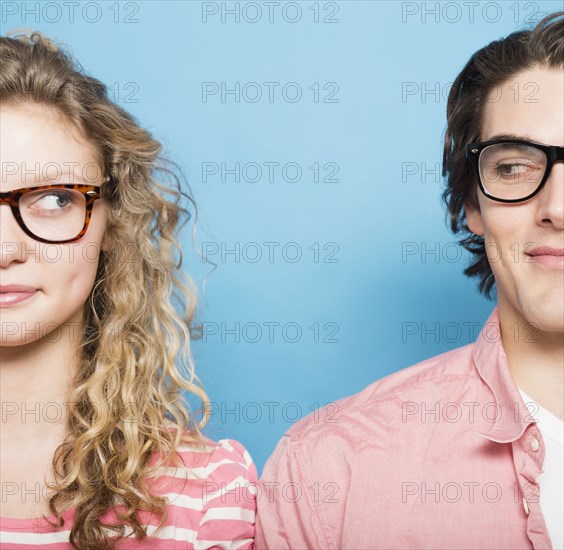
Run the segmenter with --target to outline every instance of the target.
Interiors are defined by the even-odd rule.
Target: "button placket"
[[[542,513],[538,496],[540,487],[536,481],[538,476],[542,471],[542,467],[545,451],[542,435],[536,424],[528,426],[519,441],[514,441],[514,462],[521,492],[523,512],[527,520],[527,534],[535,549],[548,548],[549,541],[547,528]],[[520,455],[520,459],[516,458]]]
[[[529,426],[529,427],[523,435],[519,443],[522,450],[531,458],[542,472],[542,464],[544,460],[544,450],[542,436],[535,422]]]

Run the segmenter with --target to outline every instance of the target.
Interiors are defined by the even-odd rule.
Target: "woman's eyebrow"
[[[65,180],[65,183],[83,183],[91,185],[94,184],[94,180],[89,180],[78,174],[80,171],[77,166],[77,169],[72,171],[66,170],[57,173],[55,177],[51,177],[43,176],[37,179],[36,185],[46,185],[60,182]]]
[[[81,183],[89,185],[96,185],[98,178],[91,179],[83,177],[79,174],[80,170],[78,169],[72,171],[66,170],[59,171],[52,177],[50,177],[46,174],[35,174],[35,177],[29,178],[30,182],[27,177],[22,183],[22,185],[31,186],[38,186],[47,185],[55,183]],[[2,174],[1,181],[3,182],[7,182],[7,177]],[[27,175],[32,175],[29,171]]]

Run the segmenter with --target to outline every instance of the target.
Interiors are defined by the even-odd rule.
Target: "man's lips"
[[[531,251],[527,251],[526,254],[532,256],[564,256],[564,248],[555,248],[547,246],[543,246],[539,247],[534,247]]]

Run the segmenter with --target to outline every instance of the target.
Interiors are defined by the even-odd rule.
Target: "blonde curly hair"
[[[67,50],[38,32],[26,31],[0,37],[0,105],[18,105],[29,101],[49,107],[97,147],[104,171],[111,178],[101,191],[107,205],[107,251],[101,251],[95,283],[84,308],[82,337],[76,351],[77,372],[69,390],[68,418],[65,441],[56,449],[52,464],[55,481],[50,484],[49,510],[58,519],[54,527],[63,527],[65,511],[76,508],[69,540],[74,549],[113,548],[119,540],[132,534],[139,539],[147,538],[147,531],[137,515],[141,510],[156,513],[161,520],[160,528],[166,521],[166,498],[153,495],[146,482],[153,470],[165,463],[180,464],[177,452],[182,444],[204,444],[201,430],[208,419],[209,401],[194,371],[190,345],[197,295],[193,281],[181,270],[182,252],[175,235],[183,219],[190,219],[189,209],[181,205],[183,197],[196,212],[191,195],[183,190],[182,174],[177,165],[160,157],[162,146],[133,117],[110,99],[105,85],[87,74]],[[101,517],[118,503],[126,511],[117,515],[122,524],[109,526],[101,522]],[[203,414],[198,422],[189,405],[188,393],[201,400]],[[161,457],[153,467],[148,464],[152,456]],[[182,307],[183,316],[174,308],[174,300]],[[123,261],[125,250],[131,261]]]

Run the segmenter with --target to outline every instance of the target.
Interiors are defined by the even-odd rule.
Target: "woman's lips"
[[[37,288],[32,286],[17,284],[9,284],[7,285],[0,285],[0,293],[15,292],[33,292],[37,290]]]
[[[10,292],[0,292],[0,307],[10,307],[30,298],[35,295],[39,291],[35,290],[33,291],[23,292],[19,291],[19,292],[14,291]]]

